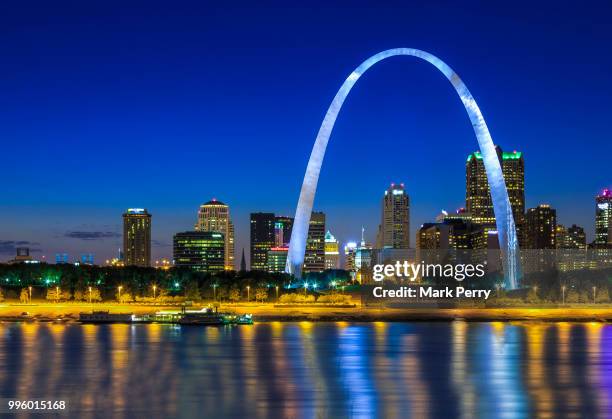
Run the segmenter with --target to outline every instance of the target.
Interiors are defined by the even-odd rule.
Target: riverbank
[[[442,308],[429,307],[425,308],[374,308],[354,307],[348,308],[301,306],[284,307],[271,304],[229,304],[220,306],[220,311],[242,314],[251,313],[256,322],[271,322],[276,321],[287,322],[304,321],[325,322],[333,321],[368,322],[451,321],[457,319],[468,321],[527,321],[612,322],[612,306],[607,305],[602,307],[593,306],[550,308]],[[101,310],[113,313],[125,313],[144,314],[164,310],[180,310],[180,307],[161,305],[114,304],[46,303],[33,304],[1,303],[0,308],[0,321],[77,321],[80,312],[89,312],[93,310]]]

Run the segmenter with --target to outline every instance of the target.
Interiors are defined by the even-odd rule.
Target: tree
[[[29,302],[29,292],[27,288],[22,288],[20,295],[20,302],[23,304],[25,304]]]
[[[237,302],[239,301],[241,297],[240,295],[240,291],[237,287],[233,287],[230,289],[229,296],[229,300],[233,302]]]
[[[190,281],[187,285],[185,292],[185,296],[187,300],[192,301],[197,301],[201,300],[201,298],[197,281]]]
[[[72,294],[71,294],[70,290],[66,289],[62,291],[60,295],[62,300],[67,301],[71,299],[72,298]]]
[[[131,293],[129,292],[123,292],[119,293],[119,291],[116,296],[116,297],[120,304],[121,303],[129,303],[133,301],[133,297]]]
[[[3,291],[0,287],[0,302],[3,302],[5,298],[4,295]]]
[[[256,301],[260,301],[262,302],[268,298],[268,289],[265,287],[260,286],[255,289],[255,297]]]
[[[93,288],[92,286],[91,294],[88,289],[86,296],[87,301],[89,301],[90,297],[92,302],[97,302],[102,301],[102,299],[100,291],[98,288]]]
[[[76,289],[74,293],[74,300],[77,301],[83,301],[87,299],[84,292],[80,289]]]
[[[47,289],[46,298],[47,300],[54,301],[59,301],[60,294],[57,289],[56,287],[51,287]]]
[[[604,289],[598,290],[596,291],[596,295],[595,302],[598,303],[609,303],[610,301],[609,293],[607,288],[602,288]]]

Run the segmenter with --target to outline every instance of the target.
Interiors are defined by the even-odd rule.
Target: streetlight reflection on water
[[[84,417],[91,411],[125,415],[154,411],[154,416],[175,417],[184,411],[200,412],[205,401],[208,414],[220,416],[266,417],[287,416],[329,417],[364,416],[397,417],[407,413],[415,417],[496,416],[499,411],[510,417],[541,416],[606,416],[612,413],[612,379],[605,368],[612,362],[612,326],[599,323],[474,323],[457,321],[448,323],[314,323],[261,323],[250,326],[202,328],[159,325],[89,325],[42,323],[0,323],[0,387],[4,396],[26,399],[49,397],[69,400],[68,417]]]

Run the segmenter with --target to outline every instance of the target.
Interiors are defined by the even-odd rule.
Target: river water
[[[221,417],[290,418],[448,417],[611,416],[612,412],[612,326],[598,323],[472,323],[454,322],[381,323],[262,323],[251,326],[193,327],[166,325],[93,325],[38,323],[0,323],[0,395],[5,405],[10,400],[66,400],[68,409],[58,417],[171,418]]]

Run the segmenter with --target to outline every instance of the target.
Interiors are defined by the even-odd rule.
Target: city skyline
[[[371,31],[358,32],[372,17],[368,7],[357,8],[352,22],[341,20],[342,8],[330,8],[326,19],[306,7],[289,9],[284,23],[263,15],[270,29],[252,25],[248,9],[231,14],[222,11],[212,20],[196,10],[180,10],[163,16],[170,30],[162,35],[153,21],[140,21],[137,10],[125,8],[121,16],[94,17],[87,5],[68,11],[59,6],[34,19],[25,34],[22,23],[31,17],[29,10],[13,5],[2,15],[7,59],[0,78],[5,110],[0,117],[4,154],[28,157],[6,161],[0,216],[0,260],[12,259],[17,242],[42,251],[51,262],[56,253],[68,253],[75,259],[82,253],[94,253],[98,262],[115,256],[122,242],[120,213],[131,207],[146,207],[152,214],[152,260],[172,255],[172,234],[193,229],[193,210],[214,196],[232,206],[232,216],[236,221],[235,256],[248,247],[248,217],[252,211],[267,211],[292,216],[312,139],[335,89],[355,63],[380,50],[402,43],[432,51],[460,71],[485,113],[496,143],[506,150],[521,149],[529,163],[526,176],[526,209],[546,202],[556,208],[559,224],[583,226],[591,243],[594,233],[593,197],[611,184],[606,169],[612,149],[607,121],[612,84],[607,75],[612,59],[602,52],[612,36],[595,23],[600,15],[560,5],[553,10],[537,4],[531,17],[508,14],[492,5],[440,14],[436,6],[415,6],[378,10]],[[412,239],[416,228],[444,209],[451,211],[463,205],[463,157],[476,150],[468,121],[452,93],[429,68],[399,62],[373,70],[361,81],[368,86],[355,90],[338,122],[321,179],[315,210],[324,211],[336,237],[344,241],[358,241],[362,224],[373,243],[378,223],[378,196],[391,179],[402,179],[411,195]],[[492,14],[497,26],[488,28],[486,40],[476,31],[464,30]],[[138,188],[124,186],[127,167],[146,176]],[[307,20],[326,30],[324,36],[303,24]],[[568,63],[565,47],[580,45]],[[94,24],[100,32],[82,31],[81,23]],[[385,166],[390,153],[407,157]],[[219,38],[228,23],[235,34]],[[151,46],[168,43],[172,52]],[[241,66],[248,60],[253,65],[245,72]],[[207,176],[204,168],[224,176]],[[245,41],[250,50],[236,50]],[[235,51],[218,59],[220,51]],[[449,34],[457,41],[448,45]],[[202,29],[202,16],[209,25]],[[538,19],[547,16],[546,26]]]

